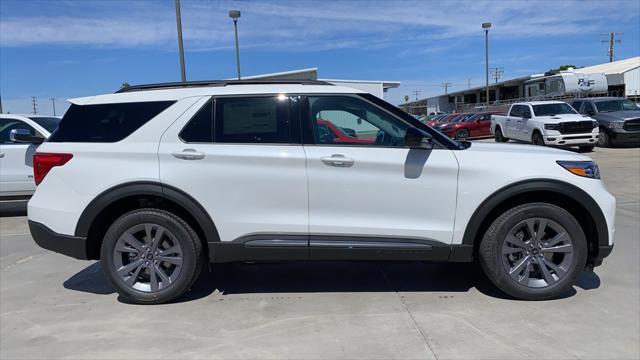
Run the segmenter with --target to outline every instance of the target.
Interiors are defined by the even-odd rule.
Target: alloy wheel
[[[531,218],[520,222],[509,230],[503,243],[501,253],[503,266],[513,281],[526,287],[537,288],[551,286],[565,277],[571,268],[574,250],[572,240],[568,232],[559,224],[552,220],[544,218]]]
[[[117,274],[125,284],[134,289],[144,292],[156,292],[167,288],[178,278],[183,264],[182,248],[174,234],[164,227],[157,224],[146,223],[136,225],[124,231],[119,238],[113,251],[114,265]]]

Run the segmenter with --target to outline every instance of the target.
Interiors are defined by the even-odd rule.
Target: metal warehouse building
[[[636,101],[640,101],[640,56],[607,63],[575,69],[574,73],[585,74],[604,74],[607,82],[606,91],[601,95],[624,96]],[[439,111],[449,112],[470,110],[474,108],[484,108],[486,103],[486,86],[472,88],[458,91],[409,102],[399,105],[402,109],[412,114],[426,114]],[[539,79],[544,74],[538,74],[511,79],[489,85],[489,101],[492,106],[500,106],[520,100],[531,99],[525,95],[525,83],[534,79]],[[558,98],[580,96],[575,94],[567,94],[563,96],[554,96]],[[585,93],[581,95],[589,97],[590,93]]]

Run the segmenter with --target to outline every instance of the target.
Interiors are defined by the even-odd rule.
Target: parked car
[[[319,260],[478,261],[491,281],[507,294],[520,299],[549,299],[563,294],[572,286],[581,272],[599,265],[613,249],[615,199],[602,184],[596,164],[587,156],[556,149],[454,141],[383,100],[358,90],[315,81],[265,82],[222,81],[131,86],[116,93],[74,99],[55,133],[39,147],[34,157],[36,190],[28,205],[28,222],[33,239],[42,247],[81,259],[100,259],[107,278],[122,297],[136,303],[162,303],[179,297],[191,287],[206,262]],[[355,130],[356,134],[375,134],[373,143],[324,143],[317,128],[325,124],[318,119]]]
[[[28,198],[35,190],[35,184],[33,178],[33,170],[32,157],[38,144],[49,136],[56,128],[60,118],[58,117],[31,115],[0,114],[0,199],[19,199]]]
[[[577,113],[569,104],[559,101],[536,101],[517,103],[511,105],[507,116],[492,115],[491,126],[491,131],[497,142],[503,142],[512,139],[532,143],[536,145],[565,146],[578,146],[581,151],[589,152],[594,149],[598,136],[598,122],[586,116]]]
[[[319,142],[323,144],[356,144],[360,143],[365,144],[372,144],[375,140],[375,138],[358,138],[356,133],[353,129],[347,128],[342,128],[335,125],[332,122],[321,119],[317,119],[317,127],[319,139]]]
[[[461,114],[457,113],[454,113],[452,114],[446,114],[427,122],[427,125],[432,127],[436,125],[448,122],[452,119]]]
[[[599,125],[599,130],[598,145],[604,147],[620,144],[624,144],[640,146],[640,111],[634,103],[626,98],[604,97],[597,98],[584,98],[573,101],[572,104],[573,108],[580,113],[591,117],[597,120]]]
[[[448,136],[455,139],[462,140],[470,138],[475,138],[488,137],[492,136],[490,131],[491,119],[491,115],[496,115],[500,113],[489,112],[487,113],[478,113],[467,117],[461,121],[444,124],[440,126],[439,130]]]

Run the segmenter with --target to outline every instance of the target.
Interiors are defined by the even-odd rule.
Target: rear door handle
[[[199,152],[194,149],[185,149],[181,151],[173,152],[172,155],[176,158],[186,160],[198,160],[202,159],[206,156],[203,152]]]
[[[338,154],[333,154],[335,155],[321,157],[320,160],[325,164],[330,166],[339,167],[350,167],[354,164],[354,160],[350,158],[346,158],[344,155]]]

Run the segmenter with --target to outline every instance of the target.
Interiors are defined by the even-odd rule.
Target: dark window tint
[[[216,99],[215,132],[214,130],[215,142],[224,143],[290,143],[289,101],[288,97],[245,97],[241,98],[222,98]]]
[[[518,117],[522,117],[525,110],[526,110],[526,106],[522,105],[514,105],[511,110],[509,116]]]
[[[551,116],[561,114],[576,114],[576,111],[572,107],[565,103],[553,103],[549,104],[533,105],[533,111],[536,116]]]
[[[590,102],[585,102],[584,107],[582,113],[585,114],[589,115],[593,115],[596,113],[595,110],[594,105]]]
[[[57,129],[47,141],[54,142],[114,142],[122,140],[174,103],[173,101],[162,101],[158,102],[123,103],[90,105],[72,105],[66,113],[60,123]]]
[[[213,142],[213,101],[210,100],[199,110],[183,129],[179,135],[182,140],[186,142]]]
[[[10,139],[10,134],[11,130],[18,129],[22,129],[29,130],[30,134],[35,135],[36,133],[34,128],[22,121],[15,119],[0,119],[0,144],[10,144],[14,143]]]
[[[576,111],[580,112],[580,108],[583,102],[584,101],[574,101],[571,105]]]
[[[46,129],[49,133],[51,133],[56,130],[61,119],[60,118],[52,117],[29,117],[30,119],[34,121],[39,125]]]

